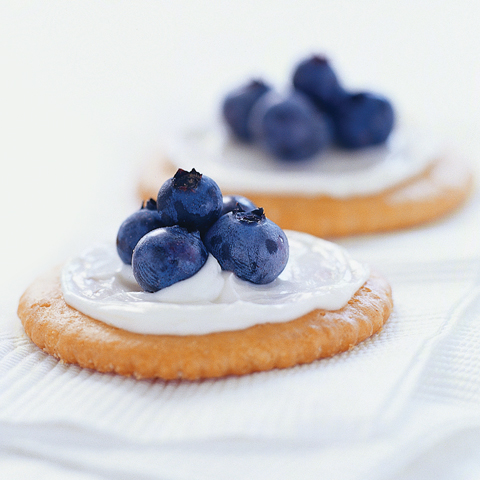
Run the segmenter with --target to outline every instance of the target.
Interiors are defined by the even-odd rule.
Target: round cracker
[[[357,196],[343,199],[325,196],[289,195],[278,195],[246,191],[225,191],[220,183],[223,194],[239,194],[245,196],[264,209],[269,219],[284,229],[301,231],[324,238],[340,237],[349,235],[391,231],[409,227],[433,221],[451,212],[465,202],[473,187],[473,175],[469,166],[460,160],[449,156],[445,156],[435,160],[420,174],[405,182],[378,194],[367,196]],[[148,165],[138,184],[138,193],[142,199],[156,198],[160,187],[166,179],[174,175],[176,169],[167,159],[157,160]]]
[[[119,329],[87,316],[67,305],[62,295],[58,268],[35,280],[20,299],[18,313],[27,334],[35,344],[48,353],[63,361],[104,372],[111,372],[139,378],[186,379],[192,380],[230,375],[238,375],[307,363],[348,350],[380,330],[390,315],[393,305],[390,286],[379,274],[373,274],[342,309],[335,311],[316,310],[289,322],[260,324],[241,330],[220,332],[201,335],[144,335]]]

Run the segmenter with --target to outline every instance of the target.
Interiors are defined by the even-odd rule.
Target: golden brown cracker
[[[378,194],[367,196],[357,196],[343,199],[325,196],[291,195],[277,195],[246,191],[227,191],[219,184],[223,194],[237,194],[249,197],[258,207],[263,207],[268,218],[284,229],[296,230],[325,238],[339,237],[356,234],[392,231],[433,221],[451,212],[464,203],[472,190],[473,176],[470,168],[461,160],[445,156],[436,160],[420,174],[409,180]],[[142,199],[156,198],[159,189],[165,180],[173,175],[177,169],[164,158],[149,165],[140,180],[138,191]]]
[[[220,332],[201,335],[147,335],[129,332],[106,324],[85,315],[65,303],[60,284],[58,268],[35,280],[20,299],[18,313],[27,334],[33,342],[46,352],[63,361],[104,372],[111,372],[139,378],[186,379],[192,380],[230,375],[238,375],[307,363],[348,350],[380,330],[390,315],[393,305],[390,286],[379,274],[373,274],[342,309],[335,311],[316,310],[289,322],[260,324],[241,330]]]

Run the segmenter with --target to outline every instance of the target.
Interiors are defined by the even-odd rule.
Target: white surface
[[[374,2],[314,1],[284,2],[118,2],[6,2],[0,3],[0,156],[3,173],[0,177],[2,276],[0,295],[0,463],[4,478],[80,478],[151,478],[186,479],[220,478],[451,479],[480,478],[480,397],[479,332],[480,200],[477,191],[468,206],[442,222],[399,233],[341,240],[355,259],[366,260],[384,272],[394,288],[395,312],[381,334],[346,354],[307,366],[238,378],[192,383],[136,381],[62,365],[39,351],[22,335],[16,315],[17,298],[37,274],[92,242],[111,239],[123,218],[138,207],[133,185],[142,162],[156,153],[173,128],[212,113],[220,93],[255,73],[283,86],[296,59],[315,50],[329,53],[345,83],[353,89],[369,86],[391,96],[404,116],[441,134],[479,170],[479,89],[480,7],[473,1]]]

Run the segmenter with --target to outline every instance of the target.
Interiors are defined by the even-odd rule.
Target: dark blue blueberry
[[[155,200],[151,199],[142,205],[141,209],[128,217],[121,225],[118,231],[116,241],[117,251],[123,263],[127,264],[131,264],[133,250],[140,239],[149,232],[157,228],[165,226],[158,213]]]
[[[259,208],[248,212],[230,212],[220,217],[207,233],[204,240],[207,249],[217,260],[223,270],[232,271],[238,278],[257,284],[266,284],[272,282],[284,269],[287,263],[289,252],[288,241],[283,231],[274,223],[265,217],[263,209]]]
[[[289,160],[299,160],[308,158],[318,153],[327,146],[330,140],[330,130],[324,117],[303,94],[293,92],[284,97],[272,92],[260,99],[252,111],[251,120],[251,128],[259,145],[272,155],[280,159]]]
[[[392,105],[386,98],[367,92],[363,92],[348,95],[337,108],[333,117],[335,128],[336,141],[342,146],[348,148],[358,148],[380,144],[384,142],[388,137],[393,128],[395,115]]]
[[[191,231],[198,230],[204,232],[219,218],[223,205],[222,194],[217,184],[210,178],[197,172],[193,169],[189,172],[179,169],[174,176],[163,184],[159,191],[157,199],[157,208],[164,225],[179,225]]]
[[[326,58],[318,55],[315,55],[306,59],[299,63],[294,71],[293,78],[293,86],[299,91],[305,94],[321,109],[329,112],[336,107],[346,94],[346,92],[340,84],[334,71]]]
[[[134,277],[143,290],[149,292],[155,292],[194,275],[205,263],[208,257],[208,253],[198,233],[191,233],[179,226],[158,228],[144,236],[138,243],[133,252],[132,265]]]
[[[223,117],[233,133],[242,141],[251,141],[252,137],[248,127],[248,120],[251,109],[258,99],[271,89],[262,80],[252,80],[247,84],[236,89],[227,95],[223,101],[222,110]]]
[[[234,210],[239,209],[246,211],[253,210],[257,208],[253,202],[247,198],[239,195],[228,195],[223,197],[223,206],[221,214],[222,215]]]

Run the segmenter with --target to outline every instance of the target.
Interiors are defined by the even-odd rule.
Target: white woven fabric
[[[381,332],[349,352],[304,366],[234,378],[195,382],[139,381],[63,365],[34,346],[23,333],[16,312],[19,296],[35,276],[95,241],[112,241],[120,222],[139,205],[133,194],[141,162],[158,149],[169,130],[212,114],[220,93],[250,75],[260,75],[285,87],[295,61],[313,50],[331,55],[347,87],[354,89],[371,88],[392,96],[402,118],[451,138],[472,161],[480,179],[478,84],[480,73],[478,58],[480,8],[477,1],[363,2],[274,1],[210,2],[125,2],[0,1],[0,114],[0,213],[0,477],[11,480],[38,479],[241,480],[245,479],[412,480],[479,480],[480,474],[480,196],[477,190],[465,207],[439,222],[391,234],[364,236],[339,241],[356,258],[382,272],[392,284],[395,306],[393,314]]]
[[[354,255],[379,259],[376,264],[393,285],[395,310],[382,332],[348,352],[329,359],[285,370],[200,382],[140,381],[64,365],[37,349],[22,333],[6,332],[0,336],[0,444],[5,451],[42,459],[89,474],[115,478],[284,478],[389,479],[402,472],[403,478],[414,478],[417,461],[424,467],[437,450],[456,456],[459,442],[465,443],[462,453],[478,446],[480,434],[480,258],[457,250],[446,261],[440,248],[435,261],[428,237],[440,237],[442,233],[460,228],[466,234],[480,201],[475,197],[469,206],[445,222],[413,231],[390,235],[343,241]],[[437,461],[426,478],[448,478],[437,475],[449,470]],[[424,259],[410,261],[412,248]],[[480,472],[480,462],[469,466],[469,472]]]

